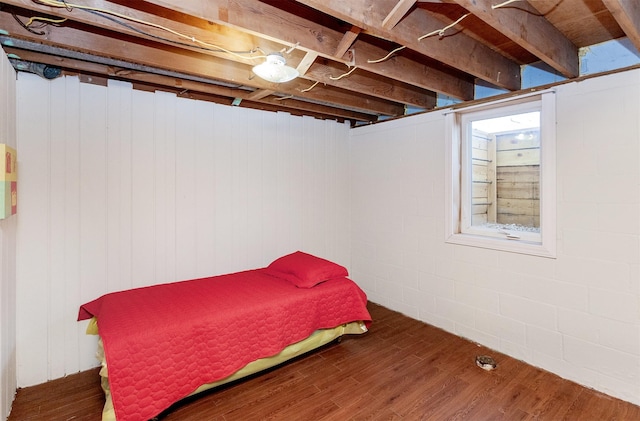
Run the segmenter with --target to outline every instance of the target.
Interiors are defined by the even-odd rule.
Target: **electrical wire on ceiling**
[[[165,42],[180,46],[196,48],[204,51],[213,52],[232,53],[237,55],[248,54],[252,54],[261,50],[258,48],[246,51],[231,51],[224,49],[207,47],[202,45],[196,44],[195,45],[174,40],[142,30],[121,20],[100,12],[92,10],[83,10],[86,12],[100,16],[108,20],[142,35]],[[264,53],[263,55],[248,57],[249,59],[265,57]],[[243,56],[242,56],[244,58],[248,58]]]
[[[220,52],[232,55],[242,59],[255,59],[266,58],[266,55],[258,48],[248,51],[235,52],[224,48],[218,45],[207,42],[164,26],[106,9],[69,3],[63,0],[32,0],[34,3],[55,8],[64,8],[69,11],[76,9],[95,14],[141,34],[164,41],[179,45],[199,48],[211,52]],[[175,35],[179,38],[186,39],[192,42],[193,44],[184,43],[149,33],[124,22],[122,20],[128,21],[155,28]],[[262,52],[262,55],[252,56],[246,56],[249,54],[253,54],[258,51]]]
[[[449,25],[441,29],[436,30],[422,36],[417,39],[420,41],[423,39],[437,34],[441,37],[443,36],[445,31],[450,28],[454,26],[467,17],[471,13],[467,13],[460,18],[456,21]],[[385,56],[381,58],[373,60],[370,59],[366,61],[371,64],[381,63],[389,59],[393,55],[398,52],[408,47],[406,46],[401,46],[396,48],[391,51]],[[509,0],[512,1],[519,1],[517,0]]]
[[[516,2],[521,1],[523,0],[507,0],[502,3],[495,5],[491,5],[492,9],[496,9],[507,5]]]
[[[305,93],[311,91],[315,86],[319,84],[319,81],[317,81],[309,87],[300,91],[303,93]]]
[[[63,4],[64,2],[65,6],[65,7],[68,12],[70,12],[74,9],[73,8],[67,5],[66,4],[66,0],[61,0]]]
[[[43,24],[59,24],[64,22],[67,21],[67,18],[56,19],[38,16],[32,16],[25,24],[25,26],[29,27],[30,26],[36,21],[43,22]]]
[[[266,53],[258,48],[247,51],[231,51],[215,44],[209,43],[159,24],[154,23],[106,9],[69,3],[65,0],[31,0],[35,3],[55,8],[64,8],[70,12],[76,9],[95,14],[145,36],[177,45],[198,48],[206,51],[226,53],[242,59],[254,59],[267,58]],[[172,34],[180,38],[189,40],[192,44],[178,41],[150,33],[127,23],[125,21],[133,22],[138,24],[155,28]],[[41,17],[31,17],[25,25],[15,14],[15,19],[27,30],[35,34],[44,35],[44,32],[37,32],[29,27],[35,20],[57,24],[66,21],[66,19],[59,20]],[[436,35],[443,37],[446,30],[452,28],[472,13],[467,13],[452,23],[440,29],[428,33],[419,37],[418,41]],[[391,51],[384,57],[374,60],[370,59],[366,61],[372,64],[384,62],[396,53],[402,50],[408,46],[401,46]],[[329,76],[330,80],[337,81],[352,74],[358,67],[354,66],[351,70],[337,77]],[[507,0],[501,3],[491,6],[493,10],[521,0]],[[307,92],[314,88],[317,82],[301,92]],[[256,56],[246,56],[259,51],[263,54]],[[287,51],[288,54],[299,45],[297,44]]]
[[[16,14],[12,14],[13,17],[19,24],[21,26],[27,31],[36,35],[41,35],[39,36],[45,35],[45,32],[43,31],[36,31],[31,28],[21,21]]]
[[[67,20],[66,18],[62,19],[53,19],[44,17],[36,16],[31,17],[25,24],[15,13],[11,14],[17,22],[26,30],[36,35],[40,36],[45,35],[45,31],[37,31],[32,28],[32,24],[36,21],[40,21],[41,25],[37,28],[42,28],[49,24],[57,24],[62,23]]]
[[[359,68],[356,66],[355,65],[352,69],[345,73],[337,77],[329,76],[329,79],[336,81],[348,76],[355,71],[355,70]]]
[[[373,60],[367,60],[367,62],[372,64],[379,63],[385,61],[391,57],[394,54],[399,51],[400,51],[407,47],[406,46],[402,46],[395,49],[390,52],[385,56],[379,59]]]
[[[444,32],[448,29],[454,26],[467,17],[471,13],[467,13],[457,20],[451,24],[441,29],[436,30],[422,36],[417,39],[420,41],[423,39],[437,34],[441,37],[444,36]],[[370,59],[366,61],[372,64],[379,63],[383,62],[387,60],[394,54],[408,47],[406,46],[401,46],[391,51],[385,56],[379,59],[373,60]]]
[[[460,22],[471,14],[472,13],[467,13],[452,23],[448,25],[441,29],[433,31],[422,36],[418,38],[418,42],[426,38],[434,35],[438,35],[439,37],[443,37],[446,30],[451,28],[458,24]]]
[[[472,13],[467,13],[452,23],[442,28],[428,33],[418,38],[418,42],[428,37],[436,35],[440,37],[444,36],[445,31],[453,27],[459,23],[464,19]],[[367,62],[372,64],[379,63],[383,62],[387,60],[394,54],[408,47],[406,46],[401,46],[389,52],[386,56],[379,59],[375,60],[368,59]],[[493,5],[490,7],[494,10],[515,2],[521,1],[523,0],[507,0],[499,4]]]

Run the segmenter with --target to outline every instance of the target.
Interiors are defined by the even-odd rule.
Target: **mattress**
[[[368,329],[363,321],[357,321],[331,328],[318,330],[311,334],[308,338],[288,346],[276,355],[259,359],[248,364],[244,367],[226,378],[214,382],[201,385],[188,396],[192,396],[243,378],[275,366],[321,347],[347,334],[355,335],[366,333]],[[102,388],[105,394],[105,403],[102,414],[102,421],[116,421],[116,417],[111,396],[108,378],[108,371],[102,340],[99,338],[96,356],[101,365],[100,375]],[[88,334],[98,334],[96,321],[94,317],[86,330]]]
[[[163,284],[106,294],[80,307],[78,320],[92,317],[100,335],[104,352],[103,360],[108,368],[108,389],[118,421],[145,421],[156,416],[178,401],[206,385],[224,381],[257,361],[277,355],[290,346],[315,336],[326,337],[318,333],[355,322],[368,326],[372,320],[366,308],[366,295],[347,275],[346,269],[331,262],[299,252],[275,260],[269,267],[206,278]],[[334,333],[326,336],[328,341],[336,337]]]

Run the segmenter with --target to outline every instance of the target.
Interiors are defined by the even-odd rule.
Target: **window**
[[[446,114],[447,138],[450,142],[447,160],[447,218],[446,241],[453,243],[551,257],[555,256],[556,241],[555,222],[556,185],[555,174],[555,97],[552,90],[509,100],[452,110]]]

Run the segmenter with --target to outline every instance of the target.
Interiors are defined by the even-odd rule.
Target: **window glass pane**
[[[471,130],[467,132],[471,137],[469,142],[471,163],[470,180],[471,211],[470,222],[471,227],[482,227],[511,233],[518,232],[540,233],[540,111],[533,111],[500,116],[492,118],[476,119],[469,122]]]
[[[449,144],[447,150],[447,192],[445,230],[445,238],[448,243],[555,258],[556,254],[556,140],[555,123],[556,108],[554,91],[531,94],[515,100],[503,100],[455,110],[445,114],[445,127]]]

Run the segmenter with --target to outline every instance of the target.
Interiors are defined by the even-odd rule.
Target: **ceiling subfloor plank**
[[[513,7],[505,7],[493,8],[494,0],[456,0],[457,3],[479,18],[540,59],[566,77],[571,78],[579,76],[579,65],[578,48],[558,30],[525,1],[519,2]]]
[[[638,51],[640,51],[640,2],[637,0],[603,0],[603,2],[612,14],[629,39],[630,39]]]

